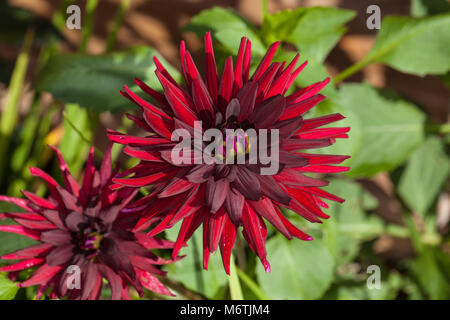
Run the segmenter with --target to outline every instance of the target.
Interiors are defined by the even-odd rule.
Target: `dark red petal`
[[[154,145],[174,145],[170,140],[164,138],[142,137],[138,137],[126,135],[108,129],[107,131],[108,137],[111,141],[116,142],[122,144],[128,144],[132,146],[140,146],[144,147]]]
[[[247,199],[255,201],[259,200],[261,196],[260,184],[257,175],[251,171],[245,168],[241,168],[237,165],[236,168],[237,172],[235,180],[232,182],[232,186],[239,192],[247,198]]]
[[[218,87],[219,79],[216,65],[210,32],[207,32],[204,38],[205,44],[205,54],[206,76],[206,83],[211,97],[216,105],[217,103]]]
[[[308,159],[310,165],[327,164],[338,164],[351,157],[350,156],[336,155],[329,155],[317,154],[301,153],[297,153],[303,157]]]
[[[70,230],[75,232],[80,230],[80,229],[79,225],[86,221],[85,220],[83,214],[76,212],[71,212],[67,217],[65,220],[65,223],[66,225]]]
[[[71,242],[72,238],[69,232],[61,230],[57,229],[59,230],[54,230],[43,232],[41,235],[40,240],[44,242],[52,244],[58,246],[67,244]]]
[[[285,169],[277,175],[273,176],[275,180],[281,183],[289,185],[304,186],[311,186],[320,187],[328,185],[328,182],[309,177],[293,169]]]
[[[236,83],[238,89],[242,88],[243,83],[243,79],[242,77],[243,73],[244,57],[245,46],[248,38],[242,37],[241,40],[236,61],[234,72],[235,83]]]
[[[32,210],[29,206],[30,201],[25,199],[9,197],[0,195],[0,201],[8,202],[18,206],[28,211],[32,211]]]
[[[20,226],[16,225],[0,225],[0,231],[14,233],[26,236],[32,239],[36,240],[40,240],[39,232]]]
[[[296,55],[292,61],[289,65],[274,82],[271,86],[271,88],[266,97],[267,98],[280,94],[284,94],[285,89],[290,78],[292,73],[293,68],[294,69],[299,58],[299,54],[296,54]]]
[[[42,264],[45,260],[41,258],[34,258],[32,259],[24,260],[20,262],[11,265],[5,266],[0,268],[0,272],[8,272],[19,271],[36,266]]]
[[[269,48],[266,54],[263,59],[262,59],[255,72],[251,79],[257,81],[261,76],[267,69],[271,62],[275,54],[275,53],[281,42],[277,42],[273,43]]]
[[[302,167],[308,165],[308,160],[305,158],[296,153],[294,153],[288,152],[284,150],[280,150],[279,153],[279,161],[283,166],[283,168],[291,168]]]
[[[300,133],[297,137],[301,139],[314,139],[333,138],[337,138],[348,132],[350,129],[350,127],[328,128],[319,128]]]
[[[304,122],[300,130],[300,132],[301,132],[316,128],[330,123],[344,119],[345,117],[340,114],[331,114],[329,115],[323,116],[321,117],[304,120]]]
[[[160,162],[162,163],[163,161],[159,153],[160,152],[153,151],[149,151],[136,149],[129,147],[125,147],[123,150],[124,153],[132,157],[139,158],[137,159],[153,162]]]
[[[247,202],[244,205],[244,213],[242,216],[242,220],[244,228],[243,233],[251,248],[257,255],[263,264],[266,272],[270,272],[270,266],[266,259],[266,253],[265,244],[267,231],[264,223],[262,219],[256,214],[251,206]]]
[[[324,99],[325,99],[325,96],[318,94],[295,104],[293,104],[286,108],[280,118],[280,120],[291,119],[289,118],[297,117],[305,113],[318,104]]]
[[[32,193],[27,191],[22,191],[22,192],[26,198],[27,197],[31,202],[40,207],[48,209],[56,209],[57,207],[57,205],[52,202],[51,202]]]
[[[335,173],[349,171],[350,167],[339,166],[321,165],[310,165],[299,168],[299,171],[307,172],[324,173]]]
[[[24,219],[16,218],[15,221],[23,226],[28,228],[32,230],[40,231],[47,230],[55,229],[57,228],[54,224],[50,222],[45,220],[43,221],[32,221]]]
[[[251,60],[251,44],[250,40],[247,40],[246,45],[244,57],[243,72],[243,82],[247,82],[249,77],[249,73]]]
[[[274,124],[271,128],[272,129],[278,129],[279,131],[279,135],[280,139],[285,139],[290,138],[293,134],[299,130],[303,122],[303,118],[300,116],[298,117],[280,121]]]
[[[264,217],[268,221],[286,237],[289,239],[293,238],[290,233],[281,220],[278,215],[276,209],[271,200],[267,198],[263,198],[259,201],[248,201],[248,202],[255,212]]]
[[[307,99],[317,94],[324,87],[329,83],[330,79],[331,78],[328,78],[324,80],[324,81],[313,84],[298,91],[287,97],[287,105],[289,106]]]
[[[282,149],[286,150],[287,151],[297,151],[301,150],[310,149],[321,148],[329,146],[332,144],[330,140],[331,139],[299,139],[293,138],[291,139],[286,139],[282,141]]]
[[[271,64],[267,70],[257,82],[258,84],[258,89],[257,94],[256,105],[260,104],[265,98],[276,75],[280,67],[280,63],[276,62]]]
[[[30,247],[18,250],[12,253],[7,254],[0,257],[2,259],[8,260],[13,259],[13,260],[18,259],[22,259],[38,257],[44,256],[45,253],[51,248],[52,248],[52,245],[45,243],[41,243]]]
[[[261,188],[261,193],[265,196],[277,202],[282,203],[288,206],[291,198],[280,188],[278,184],[272,176],[264,175],[259,175],[258,178],[260,182]]]
[[[296,69],[291,75],[285,86],[285,89],[284,89],[282,94],[285,94],[289,89],[300,73],[307,65],[308,62],[306,61]]]
[[[56,147],[52,146],[50,146],[55,152],[57,155],[57,157],[60,168],[65,184],[66,189],[77,197],[79,196],[80,187],[76,181],[71,174],[67,164],[64,159],[60,151]]]
[[[199,76],[192,80],[192,95],[193,99],[196,109],[197,113],[203,121],[210,125],[215,123],[215,115],[214,104],[212,99],[205,85]]]
[[[241,223],[241,219],[244,203],[245,198],[244,197],[241,193],[232,189],[231,189],[225,201],[225,203],[226,209],[229,215],[229,217],[234,224],[234,225],[239,226]]]
[[[285,99],[282,95],[277,95],[266,100],[258,106],[256,108],[253,113],[249,119],[251,123],[255,124],[256,128],[268,128],[278,120],[283,112],[285,108]]]
[[[63,269],[61,266],[50,266],[46,264],[44,264],[36,271],[34,273],[29,279],[21,283],[20,282],[20,287],[28,287],[33,286],[38,284],[42,284],[47,282],[51,279]]]
[[[152,97],[163,106],[163,110],[169,113],[170,109],[170,108],[164,95],[157,91],[151,88],[138,78],[133,79],[137,85],[146,93],[150,95]]]
[[[186,176],[186,179],[193,183],[202,183],[209,179],[209,177],[213,174],[215,165],[203,164],[195,166]]]
[[[157,68],[158,72],[159,72],[168,80],[174,85],[180,88],[181,90],[181,87],[173,78],[163,66],[159,60],[156,56],[153,56],[153,59]]]
[[[233,91],[234,78],[233,65],[232,56],[226,59],[221,78],[219,88],[218,96],[219,110],[225,115],[226,108],[231,99]]]
[[[226,215],[225,219],[225,223],[220,243],[220,248],[224,267],[227,274],[230,274],[230,263],[231,255],[234,244],[236,237],[236,227]]]
[[[237,95],[237,99],[239,100],[240,108],[240,113],[237,121],[242,121],[248,119],[254,110],[257,92],[258,92],[258,83],[251,81],[244,85]]]
[[[147,289],[158,294],[163,295],[172,296],[176,296],[168,290],[157,278],[150,273],[145,271],[137,270],[136,271],[137,275],[141,284]]]
[[[206,184],[206,203],[210,209],[210,212],[214,214],[221,208],[229,191],[229,181],[225,178],[214,181],[214,178],[211,177]]]
[[[321,189],[314,187],[310,187],[306,188],[302,187],[299,187],[299,189],[317,196],[334,201],[335,201],[342,203],[346,201],[345,200],[339,197],[325,191]]]
[[[67,244],[65,245],[59,246],[55,248],[47,255],[46,260],[47,264],[50,266],[54,266],[61,265],[69,261],[72,256],[74,255],[73,250],[74,247],[73,244]]]
[[[121,279],[120,276],[115,273],[112,269],[107,266],[102,264],[98,264],[99,271],[101,275],[107,279],[110,287],[111,289],[111,300],[119,300],[121,296],[122,287],[121,283]]]
[[[203,220],[203,216],[205,212],[202,208],[196,212],[186,217],[183,221],[172,253],[172,259],[176,258],[180,250],[185,244],[192,234],[199,226]]]
[[[313,239],[313,237],[303,232],[297,228],[291,223],[290,224],[289,220],[284,217],[280,210],[277,209],[277,211],[279,218],[280,218],[287,229],[292,235],[302,240],[308,241],[312,241]]]

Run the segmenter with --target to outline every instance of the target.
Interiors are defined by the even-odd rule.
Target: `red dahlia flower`
[[[37,168],[30,168],[31,174],[45,180],[51,195],[45,199],[26,191],[22,191],[27,199],[13,198],[0,195],[0,200],[12,203],[22,208],[24,212],[5,213],[1,215],[12,219],[20,225],[0,225],[0,231],[11,232],[27,236],[41,243],[3,256],[2,259],[23,260],[17,263],[0,268],[1,272],[17,272],[24,269],[39,266],[29,279],[19,284],[20,288],[39,285],[37,299],[51,286],[50,298],[60,298],[67,296],[71,299],[99,299],[105,277],[109,283],[112,299],[129,298],[129,283],[143,296],[145,288],[160,294],[172,295],[154,275],[165,275],[153,265],[168,263],[152,253],[148,249],[173,248],[173,243],[164,240],[148,237],[144,233],[132,231],[136,222],[136,217],[123,211],[125,206],[134,198],[137,190],[129,188],[118,190],[111,190],[111,145],[109,147],[99,171],[95,169],[93,162],[94,149],[91,148],[82,186],[75,181],[59,151],[55,147],[65,186],[61,187],[52,177]],[[76,285],[76,280],[70,278],[74,271],[74,266],[78,267],[80,277],[78,289],[70,284]]]
[[[327,199],[341,202],[345,201],[321,189],[327,182],[307,176],[306,172],[327,173],[346,171],[347,167],[333,166],[345,160],[348,156],[304,153],[303,150],[325,147],[334,143],[336,138],[346,138],[349,128],[319,128],[325,125],[343,119],[342,115],[336,114],[310,119],[302,118],[305,113],[325,98],[318,92],[328,83],[329,79],[309,86],[289,95],[285,94],[306,64],[296,67],[298,54],[289,65],[271,61],[280,42],[273,43],[253,74],[249,75],[251,59],[251,42],[243,37],[234,66],[232,56],[227,59],[220,77],[217,71],[210,33],[205,36],[205,52],[206,73],[204,79],[199,73],[190,54],[181,42],[181,63],[187,89],[178,84],[155,57],[156,74],[164,89],[164,94],[160,94],[139,80],[135,80],[138,86],[153,98],[152,102],[144,100],[124,86],[123,95],[142,108],[142,117],[128,115],[138,125],[150,134],[145,137],[136,137],[109,131],[110,140],[126,145],[125,153],[142,161],[113,180],[121,186],[140,187],[153,184],[153,192],[136,203],[136,209],[143,209],[142,217],[137,225],[137,230],[144,230],[150,226],[148,219],[161,215],[162,221],[150,234],[155,234],[183,220],[174,251],[175,256],[199,226],[203,223],[203,262],[206,269],[210,254],[220,247],[225,269],[229,274],[230,256],[238,227],[242,226],[243,236],[260,259],[266,271],[270,271],[265,249],[266,233],[265,219],[289,239],[296,237],[303,240],[313,240],[310,236],[301,231],[288,221],[278,206],[290,209],[312,222],[321,222],[320,218],[329,218],[320,208],[328,205],[321,199]],[[263,162],[251,163],[249,155],[252,148],[256,148],[247,137],[235,143],[231,155],[244,154],[246,162],[239,164],[203,163],[179,164],[171,157],[177,143],[172,140],[173,130],[181,128],[192,134],[214,128],[223,133],[222,142],[229,139],[226,129],[278,129],[279,141],[270,141],[266,151],[278,151],[278,170],[272,175],[262,174]],[[194,160],[199,160],[199,149],[194,147]],[[201,127],[196,126],[196,121],[202,121]],[[219,150],[219,156],[229,155]]]

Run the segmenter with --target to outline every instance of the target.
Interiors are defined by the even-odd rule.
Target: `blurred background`
[[[75,175],[82,170],[89,143],[94,143],[100,155],[107,142],[105,128],[137,131],[122,115],[135,109],[117,93],[124,83],[131,84],[135,75],[156,86],[151,58],[156,53],[172,66],[171,72],[179,78],[179,42],[184,39],[199,67],[203,68],[202,33],[206,27],[216,32],[218,63],[226,56],[238,51],[233,49],[240,37],[232,33],[226,37],[220,26],[237,25],[231,29],[259,40],[263,49],[279,36],[286,44],[279,58],[292,56],[293,50],[299,50],[310,63],[296,84],[300,88],[331,75],[336,84],[325,93],[331,98],[317,109],[316,114],[340,112],[348,118],[344,124],[352,126],[349,140],[340,142],[326,153],[350,154],[352,171],[347,175],[333,177],[329,190],[348,200],[343,206],[330,205],[330,219],[319,226],[311,226],[298,219],[296,223],[319,238],[310,246],[304,247],[296,240],[289,242],[271,232],[268,242],[269,259],[272,263],[272,273],[266,276],[247,248],[241,246],[237,254],[240,278],[245,298],[308,299],[450,299],[450,223],[449,142],[450,102],[449,79],[450,43],[448,34],[450,5],[449,1],[421,0],[267,0],[138,0],[124,1],[0,0],[0,192],[19,197],[21,189],[31,189],[42,195],[46,192],[43,186],[31,178],[27,169],[30,165],[53,171],[53,154],[46,145],[59,145]],[[227,282],[219,261],[208,271],[202,271],[190,257],[169,268],[169,284],[185,298],[228,298]],[[396,25],[370,30],[366,25],[368,6],[379,5],[382,19],[389,16],[408,16],[404,31],[422,22],[430,34],[412,40],[387,57],[366,59],[377,55],[375,41],[384,49],[382,40],[392,35],[394,48],[402,38]],[[0,255],[25,245],[28,241],[18,236],[0,234]],[[81,30],[68,30],[66,8],[73,3],[81,8]],[[380,267],[381,288],[370,289],[366,278],[376,274],[369,266]],[[115,149],[114,155],[125,169],[132,163]],[[18,293],[17,298],[31,298],[33,291]],[[427,46],[423,56],[417,56],[421,45]],[[254,63],[261,55],[256,44]],[[171,230],[165,236],[174,240],[175,231]],[[0,203],[0,211],[13,210]],[[296,33],[313,35],[309,37],[296,37]],[[330,9],[314,11],[317,6]],[[291,12],[283,17],[278,12]],[[318,41],[323,36],[325,44]]]

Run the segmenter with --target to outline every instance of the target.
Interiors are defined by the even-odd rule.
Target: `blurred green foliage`
[[[399,71],[414,75],[440,75],[447,86],[450,66],[450,6],[445,0],[413,0],[410,17],[385,17],[373,48],[363,59],[337,75],[324,91],[328,98],[312,111],[309,117],[338,112],[347,117],[340,125],[351,126],[350,138],[319,152],[352,155],[344,164],[352,167],[347,174],[332,178],[327,190],[346,199],[344,204],[329,203],[330,220],[319,226],[306,223],[292,212],[285,212],[301,228],[315,237],[312,242],[289,241],[269,227],[267,249],[273,272],[267,274],[247,247],[240,245],[234,254],[237,259],[237,269],[232,278],[232,290],[217,253],[211,257],[209,271],[202,270],[201,230],[197,231],[180,254],[187,254],[181,261],[165,267],[169,279],[189,291],[209,299],[223,299],[242,295],[246,299],[450,299],[450,231],[438,232],[436,201],[440,193],[448,190],[450,133],[447,125],[435,124],[420,107],[390,91],[377,89],[365,83],[339,83],[371,63],[383,63]],[[175,79],[180,80],[180,73],[168,65],[152,47],[138,47],[125,51],[114,51],[115,36],[130,2],[124,0],[117,14],[112,33],[108,39],[108,53],[93,56],[84,51],[91,32],[97,1],[89,1],[86,28],[83,33],[83,40],[77,52],[63,53],[55,43],[61,37],[57,31],[64,26],[61,14],[72,1],[66,1],[52,22],[38,22],[29,13],[2,5],[0,23],[9,23],[9,29],[1,28],[0,41],[22,41],[27,30],[36,30],[35,42],[41,45],[37,77],[33,83],[36,94],[27,116],[22,119],[15,117],[8,124],[8,144],[2,160],[5,164],[0,170],[2,194],[18,196],[20,189],[33,189],[42,195],[47,191],[32,181],[27,169],[30,165],[51,169],[54,160],[45,149],[45,143],[58,143],[73,173],[78,174],[84,165],[89,141],[93,141],[101,112],[120,112],[133,109],[133,105],[117,93],[125,83],[134,91],[133,77],[139,77],[153,88],[160,88],[154,73],[153,56],[157,55]],[[284,44],[275,57],[278,61],[292,59],[297,51],[301,52],[300,64],[307,59],[308,65],[295,82],[300,88],[329,77],[324,64],[330,52],[347,30],[346,23],[355,17],[356,12],[335,8],[312,7],[271,13],[264,12],[261,27],[253,25],[231,9],[215,7],[197,14],[182,30],[202,36],[211,29],[215,43],[216,58],[220,68],[227,56],[237,54],[241,36],[247,36],[252,42],[252,64],[254,69],[272,42],[280,40]],[[402,207],[404,224],[395,224],[382,219],[374,213],[380,204],[360,183],[381,172],[388,172],[395,184],[395,197]],[[375,253],[374,242],[382,236],[394,236],[410,240],[415,252],[414,256],[388,263]],[[0,299],[33,298],[33,288],[20,289],[4,275],[0,275]],[[0,255],[30,245],[32,241],[18,235],[0,233]],[[24,65],[18,61],[12,72],[23,75],[15,80],[8,71],[0,80],[7,79],[10,91],[21,92],[24,86]],[[369,289],[366,282],[370,275],[365,271],[370,264],[381,267],[381,289]],[[50,92],[60,102],[44,109],[40,99],[43,92]],[[178,225],[164,233],[168,239],[175,240]],[[18,210],[1,203],[0,212]],[[13,111],[18,109],[18,100],[9,103]],[[179,298],[184,298],[183,290],[178,290]]]

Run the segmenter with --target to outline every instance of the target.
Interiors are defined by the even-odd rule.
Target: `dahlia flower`
[[[60,152],[55,147],[65,187],[60,186],[52,177],[37,168],[30,168],[31,174],[42,178],[46,183],[51,194],[45,199],[27,191],[22,191],[26,199],[0,196],[0,201],[6,201],[23,208],[23,212],[2,213],[2,217],[12,218],[19,225],[1,225],[0,231],[9,232],[24,235],[41,243],[2,256],[1,259],[22,260],[11,265],[2,267],[0,271],[14,273],[27,268],[37,267],[32,276],[19,284],[20,288],[38,285],[37,299],[51,287],[49,297],[60,298],[67,296],[71,299],[99,299],[103,285],[103,277],[107,280],[111,289],[111,299],[128,299],[130,283],[142,297],[145,288],[160,294],[172,295],[154,275],[165,275],[154,265],[168,263],[149,251],[151,249],[172,248],[174,243],[164,240],[148,237],[143,233],[133,231],[136,221],[135,215],[124,212],[124,208],[134,197],[137,191],[127,187],[120,190],[111,190],[111,143],[106,153],[100,171],[94,168],[94,148],[91,149],[84,175],[84,180],[81,187],[71,174]],[[78,267],[79,273],[78,288],[76,283],[74,267]]]
[[[150,231],[151,236],[183,220],[173,252],[175,256],[199,226],[203,224],[203,265],[206,270],[210,254],[220,248],[225,271],[229,274],[231,254],[238,228],[242,226],[243,236],[260,259],[266,271],[270,271],[265,246],[267,231],[265,221],[270,223],[289,239],[293,237],[308,241],[313,239],[293,225],[280,210],[280,206],[291,210],[313,223],[329,217],[320,208],[328,208],[323,199],[343,202],[344,200],[321,189],[328,182],[308,176],[304,173],[330,173],[346,171],[348,167],[334,166],[345,160],[348,156],[305,153],[305,149],[316,149],[331,145],[339,138],[347,138],[348,127],[321,127],[344,118],[340,113],[304,120],[303,115],[325,98],[319,91],[328,83],[329,79],[311,85],[291,94],[285,94],[306,64],[296,67],[299,54],[289,63],[271,62],[280,42],[272,44],[252,75],[250,75],[251,55],[251,42],[243,37],[234,65],[232,56],[226,59],[221,75],[217,71],[210,32],[205,35],[205,76],[200,74],[190,54],[181,41],[181,62],[186,88],[177,83],[155,57],[156,74],[164,90],[162,95],[138,79],[134,82],[153,99],[148,101],[140,97],[125,86],[121,94],[139,106],[142,111],[140,116],[127,115],[148,134],[145,138],[109,131],[110,141],[126,145],[124,153],[141,160],[138,165],[122,173],[114,179],[118,186],[133,187],[153,186],[151,193],[135,203],[135,209],[142,208],[142,215],[137,224],[136,230],[145,230],[152,226],[149,219],[159,215],[163,220]],[[178,142],[171,134],[178,129],[183,129],[189,133],[201,135],[210,129],[217,129],[223,136],[216,145],[214,160],[243,156],[245,161],[237,164],[220,161],[209,163],[202,162],[202,151],[205,144],[193,146],[193,152],[187,155],[191,162],[174,161],[173,153],[178,147]],[[245,133],[250,129],[258,130],[257,138],[261,138],[264,130],[277,131],[279,140],[271,138],[263,152],[277,152],[275,159],[277,171],[270,174],[263,174],[262,170],[268,167],[267,163],[251,161],[251,150],[258,147]],[[228,129],[241,129],[246,132],[231,143],[231,149],[223,150],[229,139]]]

